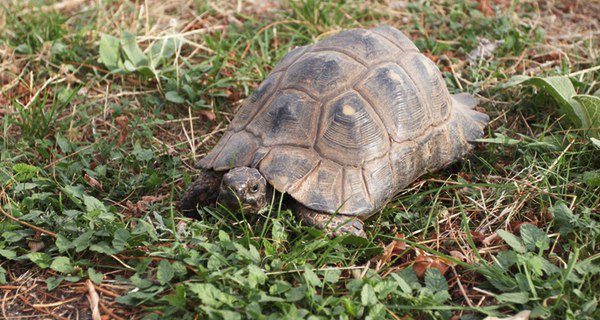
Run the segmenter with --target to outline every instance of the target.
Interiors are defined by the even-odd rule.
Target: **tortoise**
[[[250,97],[246,99],[216,146],[195,165],[202,171],[198,179],[189,186],[181,201],[181,209],[189,215],[197,217],[196,208],[218,202],[226,207],[252,215],[264,207],[271,192],[285,193],[292,198],[292,206],[299,219],[306,224],[325,230],[331,236],[350,234],[364,236],[363,221],[378,211],[400,191],[424,173],[434,171],[463,158],[473,148],[472,142],[481,137],[489,119],[487,115],[474,110],[478,100],[466,93],[450,94],[439,70],[433,62],[420,52],[407,36],[391,26],[384,25],[369,29],[352,29],[324,39],[314,44],[295,48],[283,58]]]

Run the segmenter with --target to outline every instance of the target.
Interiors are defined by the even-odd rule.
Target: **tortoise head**
[[[241,210],[244,213],[255,214],[266,205],[267,201],[266,197],[267,191],[267,185],[266,180],[258,170],[250,167],[238,167],[232,169],[224,175],[220,188],[218,202],[234,212]]]

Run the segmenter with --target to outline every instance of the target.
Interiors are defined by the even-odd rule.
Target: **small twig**
[[[89,302],[93,320],[101,320],[101,317],[99,309],[99,296],[95,289],[95,288],[92,282],[88,279],[86,282],[86,284],[88,291],[88,300]]]

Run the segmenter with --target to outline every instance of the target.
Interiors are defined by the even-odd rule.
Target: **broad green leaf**
[[[2,256],[9,260],[12,259],[16,258],[17,255],[15,251],[6,249],[0,249],[0,256]]]
[[[516,236],[504,230],[498,230],[497,233],[512,249],[519,253],[523,253],[527,252],[527,250],[520,239]]]
[[[264,284],[267,279],[267,277],[263,271],[262,269],[255,265],[249,265],[248,268],[249,271],[248,276],[248,282],[250,286],[251,287],[255,289],[257,285],[261,285]]]
[[[158,264],[157,272],[156,277],[160,284],[164,285],[165,284],[169,282],[174,276],[174,271],[171,264],[168,260],[161,260]]]
[[[537,247],[542,250],[548,249],[550,241],[548,237],[545,232],[541,230],[532,224],[528,223],[523,223],[520,228],[520,234],[523,242],[529,251],[533,251]]]
[[[87,271],[89,279],[96,284],[100,284],[102,281],[104,277],[104,275],[100,272],[97,271],[93,268],[89,268]]]
[[[122,34],[120,42],[124,52],[128,59],[134,67],[134,70],[140,67],[148,66],[148,61],[146,56],[137,44],[135,35],[127,31]]]
[[[496,297],[497,300],[502,303],[511,303],[524,304],[528,302],[529,300],[529,293],[525,292],[518,292],[514,293],[504,293],[497,296]]]
[[[60,256],[55,258],[50,266],[51,269],[62,273],[69,273],[73,271],[74,269],[69,258],[64,256]]]
[[[374,305],[379,302],[378,301],[376,294],[373,287],[369,284],[365,283],[362,288],[361,293],[361,304],[365,306]]]
[[[55,242],[55,244],[60,252],[62,253],[74,247],[75,246],[74,242],[71,241],[64,236],[58,233]]]
[[[326,282],[330,283],[334,283],[338,282],[341,274],[341,270],[337,269],[330,269],[332,270],[327,270],[323,272],[324,278],[323,276],[323,281]]]
[[[15,173],[14,178],[14,179],[19,182],[24,182],[32,179],[40,170],[38,167],[23,163],[16,163],[12,168]]]
[[[567,76],[557,76],[544,78],[523,76],[515,76],[506,83],[506,86],[515,86],[521,84],[531,84],[545,91],[553,97],[558,104],[560,111],[564,114],[578,127],[588,127],[585,116],[579,105],[573,98],[576,94],[575,88]]]
[[[216,287],[212,284],[208,283],[189,283],[188,288],[205,304],[211,307],[219,308],[223,305],[228,305],[226,306],[232,307],[235,301],[234,297],[228,294],[221,291]]]
[[[119,39],[111,35],[103,34],[101,37],[99,47],[99,58],[100,62],[106,66],[109,71],[116,71],[119,67],[119,62],[121,58],[119,50],[120,46],[119,43]]]
[[[126,229],[120,228],[115,231],[114,236],[112,243],[113,247],[117,250],[122,252],[125,248],[130,237],[130,233]]]
[[[84,204],[88,213],[90,213],[98,210],[98,211],[102,212],[106,211],[106,209],[103,203],[99,200],[94,197],[85,195],[83,197]]]
[[[181,285],[177,285],[175,288],[175,292],[174,293],[170,295],[166,295],[164,298],[170,305],[179,308],[183,308],[185,305],[187,301],[186,300],[186,293],[185,286]]]
[[[424,282],[425,280],[426,287],[434,292],[441,291],[448,291],[448,286],[445,278],[439,270],[435,268],[428,268],[425,273]]]
[[[563,202],[559,202],[549,209],[550,213],[552,213],[555,223],[558,228],[560,233],[564,235],[572,230],[575,226],[577,222],[578,216],[573,213]]]
[[[586,123],[585,127],[590,129],[589,134],[593,137],[600,138],[600,97],[588,95],[576,95],[572,98],[578,102],[582,109],[585,117],[585,121]]]
[[[399,286],[401,290],[405,293],[409,294],[412,292],[412,288],[411,287],[402,277],[395,273],[391,273],[392,277],[395,279]]]
[[[310,286],[315,287],[319,287],[323,284],[319,278],[316,274],[309,266],[305,266],[303,275],[305,280]]]
[[[41,268],[46,268],[50,266],[51,262],[51,258],[48,254],[41,252],[33,252],[26,255],[29,260],[33,262]]]
[[[165,98],[169,101],[178,104],[184,103],[185,102],[184,98],[180,96],[177,92],[178,91],[168,91],[167,93],[166,91]]]
[[[587,185],[591,187],[596,187],[600,186],[600,170],[597,170],[593,171],[588,171],[583,173],[582,178],[583,182]]]

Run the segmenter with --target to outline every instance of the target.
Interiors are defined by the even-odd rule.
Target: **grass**
[[[92,309],[109,318],[200,318],[481,319],[487,316],[508,316],[527,309],[535,319],[598,319],[600,224],[599,150],[585,133],[563,117],[551,96],[530,86],[510,87],[503,86],[514,75],[544,76],[569,75],[578,94],[595,94],[599,87],[598,4],[593,2],[556,3],[552,1],[494,1],[490,11],[480,1],[357,2],[297,1],[280,4],[240,2],[196,1],[87,2],[83,1],[10,1],[0,4],[0,184],[0,309],[4,318],[28,315],[60,318],[93,317]],[[194,178],[193,163],[214,146],[244,98],[252,92],[287,51],[349,28],[370,26],[385,22],[401,29],[441,68],[451,92],[469,91],[479,96],[492,121],[485,138],[467,160],[418,179],[367,223],[367,241],[329,237],[299,224],[291,211],[282,210],[278,198],[256,223],[220,209],[206,208],[198,221],[186,219],[175,209],[184,189]],[[492,56],[469,63],[466,58],[484,38],[499,43]]]

